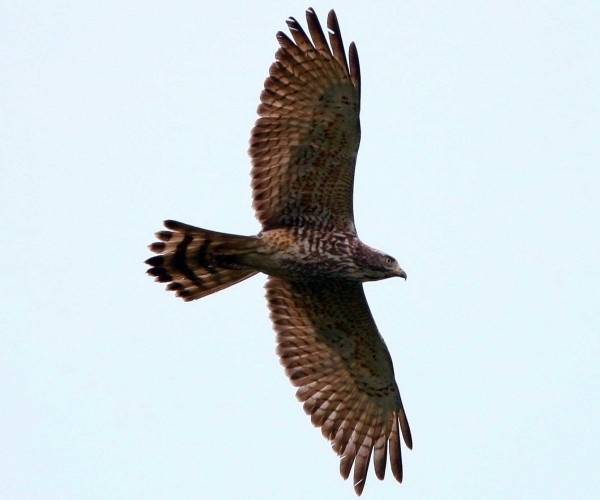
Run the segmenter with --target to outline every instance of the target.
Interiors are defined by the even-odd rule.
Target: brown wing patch
[[[351,44],[349,68],[335,12],[331,11],[328,18],[330,50],[314,10],[308,9],[306,16],[311,39],[293,17],[287,21],[293,40],[280,31],[276,36],[280,46],[265,82],[258,111],[259,117],[252,131],[249,151],[253,162],[252,179],[254,207],[264,229],[304,225],[322,228],[354,231],[352,198],[355,162],[360,140],[359,108],[360,104],[360,72],[356,47]]]
[[[267,297],[277,336],[277,351],[291,381],[298,388],[297,397],[301,400],[314,425],[320,427],[324,436],[332,442],[333,449],[341,456],[340,473],[347,479],[354,464],[353,478],[356,492],[360,494],[364,486],[371,455],[374,454],[374,466],[377,477],[383,480],[388,452],[392,472],[398,481],[402,481],[402,469],[400,445],[400,430],[407,446],[412,448],[412,438],[395,380],[391,358],[372,318],[361,284],[341,281],[291,282],[270,276],[267,286]]]

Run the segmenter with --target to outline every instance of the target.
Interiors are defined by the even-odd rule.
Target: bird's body
[[[268,230],[259,234],[256,254],[247,255],[246,261],[253,267],[268,275],[289,279],[305,279],[309,277],[322,279],[329,278],[343,279],[361,282],[381,279],[383,274],[368,266],[380,253],[361,242],[354,232],[326,231],[310,228],[296,227]]]
[[[355,492],[361,494],[372,454],[377,478],[384,478],[388,455],[392,472],[398,481],[402,480],[400,434],[409,448],[413,446],[411,434],[395,379],[391,358],[372,317],[362,287],[362,282],[406,275],[393,258],[362,243],[356,233],[353,214],[353,179],[360,137],[360,72],[356,46],[350,45],[348,65],[335,12],[328,15],[329,45],[312,8],[306,14],[310,38],[294,18],[287,20],[294,41],[281,32],[276,35],[280,46],[265,85],[250,142],[254,207],[263,230],[255,236],[243,236],[212,231],[169,220],[150,247],[157,255],[148,259],[149,273],[186,301],[195,300],[228,287],[261,272],[268,275],[267,299],[277,336],[277,353],[312,421],[332,443],[333,448],[341,457],[340,472],[346,479],[354,467]]]

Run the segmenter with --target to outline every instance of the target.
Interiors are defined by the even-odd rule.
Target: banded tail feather
[[[167,219],[164,224],[167,229],[156,233],[158,241],[149,245],[149,249],[158,254],[144,261],[150,266],[146,273],[155,277],[155,281],[168,283],[167,290],[174,291],[176,295],[186,301],[198,299],[233,285],[254,275],[258,271],[243,265],[243,256],[252,253],[257,247],[257,238],[223,233],[208,230]]]

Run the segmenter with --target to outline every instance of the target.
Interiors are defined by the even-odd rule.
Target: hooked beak
[[[405,271],[398,265],[397,265],[395,270],[394,271],[394,275],[402,278],[405,280],[407,279],[407,275]]]

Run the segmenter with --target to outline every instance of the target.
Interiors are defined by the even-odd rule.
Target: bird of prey
[[[353,466],[354,491],[361,495],[372,454],[376,476],[383,480],[388,455],[393,476],[402,481],[400,433],[407,447],[412,448],[411,433],[395,379],[391,357],[371,315],[361,283],[397,276],[406,279],[406,274],[393,257],[363,244],[357,235],[353,215],[353,179],[360,137],[359,117],[361,88],[359,61],[355,44],[351,42],[347,59],[336,15],[330,10],[327,20],[329,44],[313,8],[306,11],[308,35],[294,17],[287,20],[292,38],[280,31],[276,36],[279,46],[260,97],[259,116],[251,133],[249,153],[252,161],[253,206],[263,229],[255,236],[242,236],[212,231],[169,220],[164,223],[167,229],[156,233],[158,241],[148,247],[158,255],[148,258],[148,273],[185,301],[199,299],[262,272],[268,276],[266,295],[277,337],[277,353],[308,414],[341,457],[340,474],[347,479]]]

